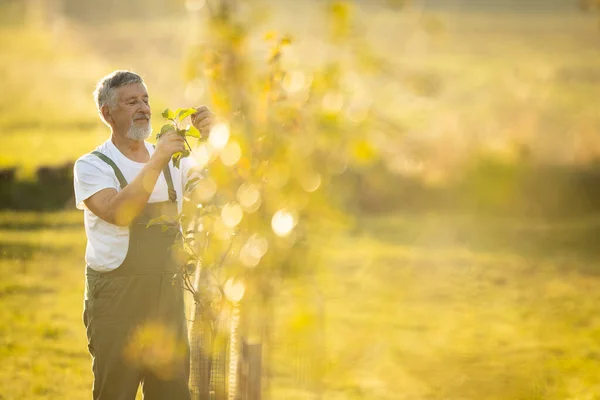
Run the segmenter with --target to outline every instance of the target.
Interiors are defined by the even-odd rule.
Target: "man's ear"
[[[110,113],[110,107],[107,105],[103,105],[101,108],[101,112],[104,119],[104,120],[110,124],[113,122],[112,117]]]

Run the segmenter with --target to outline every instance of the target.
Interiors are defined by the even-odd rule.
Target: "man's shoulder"
[[[94,152],[98,152],[102,154],[106,155],[110,157],[110,149],[107,142],[104,142],[94,150],[81,156],[76,160],[75,165],[75,169],[82,168],[86,168],[87,166],[91,166],[103,169],[106,163],[101,160]]]

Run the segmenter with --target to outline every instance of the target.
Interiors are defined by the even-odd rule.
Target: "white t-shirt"
[[[99,191],[106,188],[113,188],[120,192],[120,184],[111,166],[94,154],[86,154],[78,159],[74,166],[74,186],[77,209],[84,210],[84,222],[87,238],[87,243],[85,259],[88,266],[97,271],[112,271],[121,265],[127,254],[129,242],[129,228],[111,224],[98,217],[85,207],[84,201]],[[108,157],[118,166],[127,182],[132,182],[146,164],[136,162],[123,155],[110,139],[95,149]],[[174,168],[171,161],[169,165],[174,187],[177,193],[177,199],[178,211],[181,212],[183,197],[183,189],[188,179],[188,173],[194,164],[190,156],[181,160],[180,168]],[[168,188],[164,173],[161,173],[147,203],[163,202],[168,200]],[[150,143],[144,142],[151,156],[155,149]]]

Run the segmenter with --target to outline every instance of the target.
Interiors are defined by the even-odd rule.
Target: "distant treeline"
[[[600,211],[600,164],[585,166],[547,166],[505,163],[489,159],[472,164],[457,180],[431,185],[418,179],[394,175],[381,165],[376,165],[368,169],[349,171],[342,175],[328,189],[337,196],[341,193],[348,211],[362,213],[451,211],[515,217],[580,217]],[[44,166],[38,169],[34,180],[17,180],[16,168],[0,169],[0,209],[49,211],[63,209],[71,209],[75,207],[73,191],[73,162],[55,167]]]
[[[67,163],[63,165],[55,167],[46,166],[38,168],[36,172],[35,179],[29,180],[23,180],[17,179],[17,168],[12,168],[0,169],[0,209],[46,211],[53,210],[66,209],[74,207],[73,173],[73,163]]]
[[[417,178],[400,177],[391,173],[383,166],[375,166],[370,171],[352,172],[337,182],[339,189],[347,194],[346,203],[350,208],[363,213],[382,213],[399,211],[408,212],[428,212],[432,211],[459,212],[511,217],[554,218],[582,217],[600,211],[600,163],[586,166],[513,164],[487,159],[476,163],[461,173],[461,178],[448,182],[433,184],[428,184]]]

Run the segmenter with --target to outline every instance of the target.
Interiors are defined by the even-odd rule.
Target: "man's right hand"
[[[159,137],[157,143],[155,151],[151,157],[159,159],[162,165],[166,165],[174,154],[186,150],[184,138],[178,134],[173,130],[164,133]]]

